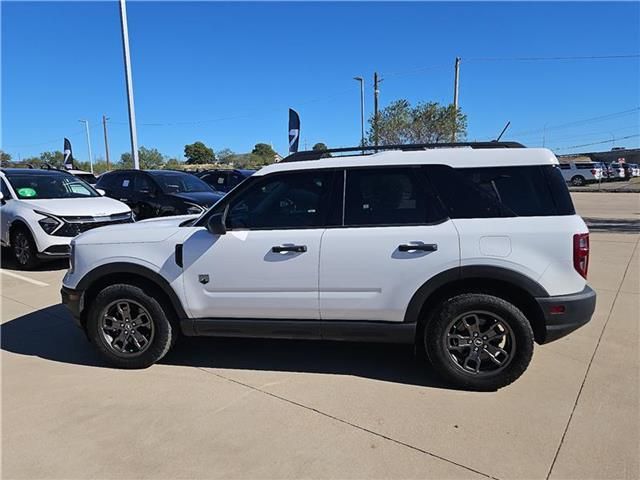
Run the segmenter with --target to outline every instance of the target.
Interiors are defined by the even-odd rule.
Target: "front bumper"
[[[78,290],[74,290],[63,286],[61,289],[61,301],[70,311],[74,319],[74,321],[78,327],[82,328],[81,315],[83,309],[84,297],[83,292]]]
[[[585,286],[584,290],[578,293],[567,295],[535,298],[543,313],[545,322],[545,337],[543,343],[548,343],[558,339],[570,333],[580,327],[589,322],[595,309],[596,301],[596,293],[589,286]]]

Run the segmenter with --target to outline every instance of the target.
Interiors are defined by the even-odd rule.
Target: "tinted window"
[[[376,168],[347,170],[344,222],[345,226],[384,225],[411,225],[431,223],[441,219],[444,215],[439,214],[438,202],[430,190],[422,168]]]
[[[524,216],[570,215],[575,213],[566,185],[558,168],[550,166],[494,167],[456,169],[446,166],[435,166],[429,167],[430,174],[442,200],[447,207],[452,218],[476,218]]]
[[[150,192],[154,189],[152,181],[148,177],[148,176],[144,174],[139,173],[135,175],[134,183],[134,187],[135,191],[140,192]]]
[[[4,200],[7,200],[12,198],[12,197],[6,184],[4,180],[0,180],[0,188],[3,195]]]
[[[99,177],[98,181],[96,185],[98,188],[107,189],[111,189],[115,187],[117,174],[113,173],[105,173]]]
[[[243,192],[230,203],[227,218],[227,225],[231,228],[261,228],[265,229],[317,227],[325,225],[327,216],[331,207],[330,195],[333,172],[328,171],[318,172],[300,172],[276,175],[272,175],[257,181]]]
[[[18,198],[27,200],[32,199],[53,199],[72,198],[95,197],[100,196],[91,186],[79,179],[71,175],[58,173],[46,174],[15,174],[11,173],[7,178],[12,186]]]
[[[164,193],[206,192],[210,192],[213,190],[208,185],[199,178],[191,174],[178,172],[159,172],[152,175]]]

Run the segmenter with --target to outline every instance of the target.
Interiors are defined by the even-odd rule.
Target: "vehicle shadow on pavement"
[[[437,388],[450,388],[437,377],[426,360],[415,356],[412,346],[406,345],[329,342],[321,341],[180,337],[173,350],[159,363],[169,365],[261,371],[324,373],[355,376],[397,383]],[[35,311],[4,323],[0,327],[1,349],[16,354],[33,356],[52,361],[93,367],[110,368],[98,355],[81,330],[75,326],[65,307],[60,304]]]
[[[69,260],[65,258],[63,259],[44,261],[30,271],[45,271],[66,270],[69,265]],[[2,247],[0,255],[0,264],[2,269],[20,271],[10,249],[5,247]]]
[[[413,345],[359,343],[301,340],[244,339],[236,338],[207,338],[181,337],[174,349],[160,362],[165,364],[236,370],[248,370],[349,375],[397,383],[437,388],[450,388],[436,376],[427,360],[414,354]]]

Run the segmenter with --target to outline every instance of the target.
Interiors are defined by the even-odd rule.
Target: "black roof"
[[[392,150],[409,151],[415,151],[444,148],[468,147],[474,149],[513,148],[525,148],[525,146],[517,142],[505,142],[492,141],[488,142],[466,142],[444,143],[409,144],[368,146],[359,146],[321,150],[301,151],[290,155],[284,158],[281,162],[287,162],[317,160],[323,158],[328,154],[340,153],[344,153],[352,155],[370,155],[382,151]]]
[[[16,174],[24,174],[42,176],[53,175],[57,174],[66,175],[72,175],[64,170],[51,169],[47,169],[33,168],[34,169],[26,168],[2,168],[1,171],[7,175]]]

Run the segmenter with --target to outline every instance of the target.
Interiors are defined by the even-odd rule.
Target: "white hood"
[[[88,244],[112,244],[143,243],[160,242],[165,240],[181,230],[179,225],[189,219],[198,217],[195,215],[184,215],[180,216],[175,216],[155,218],[132,223],[125,223],[105,226],[88,231],[75,238],[74,242],[79,245]]]
[[[86,198],[50,199],[19,200],[29,207],[39,211],[57,216],[90,216],[97,217],[129,212],[130,208],[125,204],[117,200],[106,197],[90,197]]]

